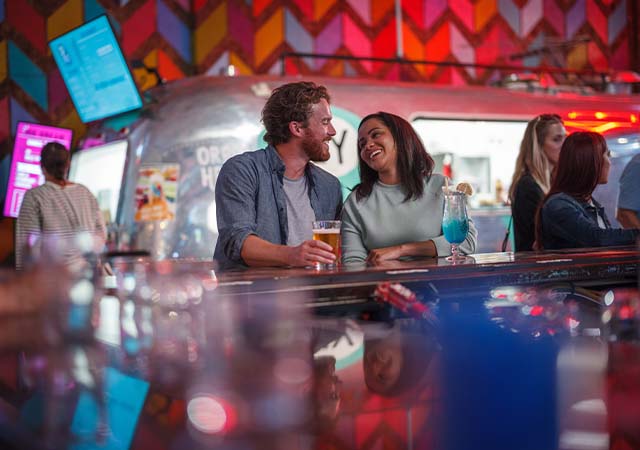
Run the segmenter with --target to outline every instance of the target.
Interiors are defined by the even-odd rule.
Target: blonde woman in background
[[[539,205],[551,186],[551,175],[558,160],[561,148],[566,136],[566,132],[561,117],[556,114],[541,114],[529,122],[522,139],[514,173],[509,191],[509,197],[511,204],[515,242],[515,251],[528,251],[532,250],[535,237],[535,216]]]

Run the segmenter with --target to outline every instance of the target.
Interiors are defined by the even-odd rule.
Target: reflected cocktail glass
[[[312,221],[313,235],[313,239],[324,242],[331,246],[333,250],[333,253],[336,257],[335,263],[330,264],[316,262],[314,266],[317,269],[333,268],[340,263],[341,255],[341,237],[340,235],[341,221],[337,220],[327,220],[323,221]]]
[[[460,254],[458,246],[466,239],[469,227],[469,222],[466,209],[466,197],[465,193],[449,189],[448,187],[443,187],[443,191],[445,198],[443,221],[442,225],[444,236],[451,245],[452,255],[446,258],[446,260],[454,263],[464,262],[466,257]]]

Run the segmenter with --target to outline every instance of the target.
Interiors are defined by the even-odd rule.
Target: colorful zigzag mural
[[[169,80],[197,74],[221,74],[232,64],[238,74],[282,73],[281,54],[291,52],[394,58],[400,48],[405,59],[483,64],[554,65],[543,54],[512,61],[509,56],[551,43],[583,39],[582,43],[569,48],[560,55],[566,67],[577,69],[630,69],[633,39],[630,0],[401,0],[401,47],[397,43],[396,0],[0,0],[0,156],[9,152],[8,139],[20,119],[74,128],[78,137],[86,130],[77,115],[47,46],[49,40],[101,14],[109,14],[128,61],[141,60]],[[291,58],[285,61],[287,73],[318,74],[334,76],[374,76],[389,79],[404,79],[453,84],[483,84],[493,81],[497,74],[490,70],[465,67],[445,67],[419,64],[403,65],[367,61]],[[143,69],[134,69],[134,75],[142,91],[157,81]]]

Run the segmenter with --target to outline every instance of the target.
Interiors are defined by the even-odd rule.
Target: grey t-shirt
[[[312,227],[312,222],[315,221],[315,214],[311,206],[308,190],[307,176],[303,176],[296,180],[290,179],[286,177],[283,178],[285,199],[287,210],[287,220],[288,228],[287,245],[292,246],[296,246],[306,240],[312,239],[313,234]]]

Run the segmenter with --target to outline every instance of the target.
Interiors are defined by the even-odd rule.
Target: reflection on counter
[[[606,449],[611,429],[613,439],[634,443],[629,420],[635,416],[637,362],[640,358],[640,310],[637,290],[610,286],[613,279],[600,278],[600,287],[577,286],[573,276],[592,267],[626,265],[638,252],[608,249],[594,253],[476,256],[476,262],[454,266],[422,261],[386,268],[337,269],[330,271],[268,270],[216,275],[208,261],[152,261],[147,258],[112,258],[113,275],[94,285],[85,309],[73,309],[72,282],[47,299],[51,308],[25,317],[10,341],[3,341],[4,354],[19,362],[18,368],[3,364],[0,398],[0,446],[4,448],[257,449],[405,449],[410,448],[456,450],[477,447],[497,449]],[[529,281],[534,267],[541,273],[539,282],[505,284],[508,274],[526,273]],[[13,285],[18,275],[36,284],[47,280],[45,273],[0,274]],[[564,273],[564,281],[543,275],[555,271]]]

